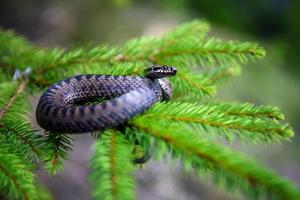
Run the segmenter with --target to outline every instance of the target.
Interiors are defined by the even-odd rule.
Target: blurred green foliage
[[[300,69],[297,65],[299,62],[298,52],[300,51],[300,42],[299,38],[300,32],[300,2],[295,0],[262,0],[250,1],[228,0],[217,0],[213,1],[209,0],[203,0],[199,1],[195,0],[189,0],[185,1],[177,0],[175,1],[167,1],[168,6],[176,5],[180,3],[188,9],[190,14],[206,18],[210,21],[218,24],[222,26],[246,33],[252,36],[274,44],[274,48],[278,48],[282,50],[284,54],[283,60],[284,59],[288,61],[288,68],[296,72],[300,72]]]

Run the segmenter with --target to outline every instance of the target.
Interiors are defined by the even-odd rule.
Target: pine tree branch
[[[183,94],[186,98],[188,96],[197,97],[198,99],[202,97],[210,97],[215,95],[216,93],[216,89],[214,85],[210,84],[209,83],[207,79],[202,76],[198,74],[187,73],[183,72],[178,72],[176,76],[172,81],[174,88],[174,99],[178,99],[177,98],[182,96]]]
[[[80,65],[107,64],[112,64],[128,62],[131,63],[141,62],[149,64],[152,63],[166,64],[180,66],[198,65],[225,64],[229,62],[235,62],[239,61],[243,63],[252,58],[261,58],[264,54],[264,50],[256,44],[233,42],[234,41],[225,42],[215,39],[204,41],[204,37],[209,29],[207,23],[203,21],[196,21],[184,24],[174,29],[158,38],[147,37],[129,41],[121,47],[116,47],[102,46],[94,48],[90,50],[80,49],[76,49],[69,51],[65,51],[57,49],[51,50],[39,50],[35,55],[41,57],[34,62],[26,65],[33,65],[34,70],[34,74],[42,74],[47,73],[52,70],[63,69]],[[40,85],[49,85],[42,77],[33,76],[32,81],[36,82]]]
[[[18,68],[23,66],[23,63],[29,61],[31,57],[30,55],[33,54],[33,48],[26,39],[21,36],[17,35],[12,31],[10,31],[4,30],[0,28],[0,44],[1,42],[0,51],[0,58],[1,56],[0,68],[8,70],[11,70],[11,67]]]
[[[236,116],[247,117],[258,118],[274,120],[274,119],[279,120],[284,120],[284,115],[280,112],[279,108],[275,106],[263,105],[257,105],[249,103],[229,103],[223,102],[225,103],[211,103],[207,105],[210,106],[216,106],[221,110],[225,111],[227,114]]]
[[[224,173],[231,175],[226,177],[234,176],[227,182],[230,184],[235,180],[239,182],[234,187],[241,187],[241,190],[248,193],[252,191],[261,192],[257,195],[267,195],[270,197],[278,197],[282,199],[295,199],[300,198],[300,190],[288,181],[277,176],[274,172],[267,170],[256,163],[252,160],[246,158],[240,154],[232,152],[228,149],[201,139],[188,129],[184,129],[180,126],[172,125],[172,126],[168,123],[159,122],[161,126],[157,126],[157,120],[151,120],[146,124],[141,118],[137,118],[130,123],[139,132],[148,134],[169,145],[176,153],[171,155],[179,155],[183,161],[193,159],[193,156],[199,160],[199,159],[209,163],[205,170],[219,170]],[[192,166],[201,171],[201,166],[197,166],[197,159]],[[239,181],[241,180],[247,181],[244,183]],[[164,129],[158,128],[160,127],[164,127]],[[162,149],[158,150],[162,153]],[[249,187],[252,189],[249,192]]]
[[[47,132],[43,142],[44,143],[43,145],[45,153],[45,159],[44,157],[45,167],[46,169],[49,174],[54,175],[61,171],[63,169],[63,165],[62,161],[68,158],[68,152],[71,150],[72,146],[72,141],[71,137],[66,134],[55,133],[51,133]]]
[[[25,200],[33,199],[37,199],[37,193],[35,185],[35,178],[31,171],[31,166],[29,163],[25,162],[20,158],[14,154],[14,149],[11,149],[9,145],[3,137],[0,137],[0,187],[3,192],[4,190],[8,197],[19,199],[27,199]]]
[[[22,80],[22,81],[19,82],[18,85],[15,90],[14,93],[9,99],[5,105],[1,108],[0,113],[0,122],[1,120],[1,119],[13,104],[20,93],[24,91],[26,84],[26,82]]]
[[[241,72],[241,70],[240,66],[236,65],[231,65],[229,66],[221,66],[217,68],[208,71],[204,71],[204,72],[200,74],[208,79],[208,83],[213,85],[217,85],[218,84],[224,80],[237,76],[239,76]]]
[[[18,190],[20,192],[24,199],[28,200],[29,198],[29,197],[26,191],[23,191],[20,185],[17,181],[15,177],[9,173],[11,172],[9,171],[0,163],[0,170],[12,183],[16,188],[16,190]]]
[[[278,142],[281,140],[291,138],[294,134],[292,128],[287,124],[282,125],[275,120],[273,120],[274,117],[283,118],[283,115],[279,112],[277,108],[270,106],[260,106],[256,107],[250,104],[215,104],[201,105],[186,103],[171,103],[158,104],[150,109],[143,115],[139,117],[147,123],[147,120],[163,120],[172,122],[181,123],[194,127],[197,132],[204,132],[208,135],[219,133],[231,141],[235,133],[239,140],[249,142],[251,141],[256,142]]]
[[[225,42],[218,39],[211,39],[207,41],[196,40],[192,41],[186,40],[184,44],[181,43],[184,41],[178,40],[174,41],[170,44],[163,43],[161,47],[148,56],[150,58],[144,60],[149,60],[155,63],[165,63],[171,65],[187,66],[190,65],[200,64],[204,66],[211,65],[221,65],[231,63],[229,62],[235,63],[238,61],[244,64],[250,58],[254,59],[258,59],[264,57],[265,53],[263,49],[256,44],[252,43],[243,43],[232,41]],[[143,57],[138,59],[143,61]],[[146,52],[140,52],[141,55]]]
[[[95,143],[94,148],[94,152],[90,162],[92,170],[91,181],[94,186],[93,193],[94,198],[99,199],[134,199],[134,187],[133,173],[134,167],[131,160],[132,156],[132,147],[128,143],[124,137],[120,132],[111,131],[107,131],[102,134],[100,139]]]
[[[214,96],[217,92],[217,85],[222,81],[237,75],[240,74],[240,68],[236,65],[231,66],[222,66],[208,70],[203,68],[199,69],[192,69],[188,70],[180,67],[178,74],[177,72],[176,77],[170,79],[173,87],[173,95],[172,100],[191,101],[198,101],[204,97],[210,97]]]
[[[83,49],[76,49],[69,51],[65,51],[57,48],[55,49],[37,49],[30,45],[29,42],[22,37],[10,31],[5,31],[1,29],[0,32],[0,41],[1,45],[0,52],[1,61],[0,66],[4,65],[8,67],[11,66],[13,70],[17,68],[24,69],[24,67],[30,66],[34,68],[42,68],[36,72],[45,72],[58,66],[68,66],[76,64],[87,64],[107,62],[117,62],[132,61],[132,58],[126,59],[119,47],[105,46],[96,47],[88,51]],[[165,34],[164,38],[176,39],[185,37],[202,39],[209,30],[209,24],[204,21],[196,20],[192,22],[184,24]],[[149,38],[150,42],[148,44],[152,47],[152,38]]]
[[[109,157],[110,169],[111,181],[111,191],[112,195],[115,195],[117,193],[116,182],[116,171],[115,160],[116,154],[115,156],[116,146],[116,136],[114,132],[113,132],[111,136],[110,148]],[[113,196],[113,199],[116,199],[116,196]]]
[[[113,67],[109,64],[104,64],[82,65],[78,65],[75,67],[70,67],[62,69],[58,68],[58,69],[47,72],[41,79],[38,78],[33,81],[40,86],[48,86],[52,83],[54,82],[76,74],[97,74],[118,75],[136,75],[143,76],[144,72],[146,66],[142,63],[117,63],[119,64],[114,64]]]
[[[61,51],[56,55],[56,59],[49,63],[38,68],[37,69],[36,73],[44,73],[50,70],[59,68],[63,67],[67,67],[79,65],[83,64],[88,65],[90,65],[96,63],[103,63],[101,64],[110,63],[116,61],[118,61],[118,57],[120,57],[119,51],[117,47],[109,46],[99,46],[101,47],[96,47],[89,50],[85,49],[76,49],[68,51]]]
[[[217,91],[217,86],[224,80],[231,78],[240,74],[240,67],[236,65],[232,66],[222,66],[215,68],[207,70],[208,69],[198,69],[187,71],[183,69],[180,69],[175,78],[171,79],[173,90],[174,95],[173,95],[172,99],[178,101],[178,100],[183,101],[198,101],[204,97],[212,97],[216,95]]]
[[[8,143],[12,145],[16,149],[18,149],[21,156],[26,158],[29,160],[42,158],[42,152],[40,148],[41,137],[37,135],[37,131],[32,128],[30,123],[28,123],[28,116],[26,116],[28,112],[28,102],[24,95],[25,84],[24,80],[19,82],[12,82],[4,83],[0,84],[0,94],[3,98],[3,100],[0,100],[0,106],[3,105],[2,113],[0,121],[0,133],[6,138]]]
[[[89,51],[82,49],[72,50],[66,53],[60,57],[60,63],[54,63],[46,67],[41,68],[41,72],[45,72],[60,65],[66,66],[82,64],[104,63],[133,62],[138,62],[143,61],[152,62],[151,55],[145,56],[136,57],[132,56],[134,48],[130,47],[134,44],[141,43],[137,48],[141,48],[146,50],[156,48],[152,43],[165,42],[171,43],[179,38],[191,39],[192,38],[203,39],[209,29],[209,25],[204,21],[199,21],[195,20],[195,21],[188,23],[178,27],[162,36],[160,40],[152,37],[146,37],[139,40],[132,40],[128,42],[122,47],[102,46],[94,48]],[[136,49],[137,52],[142,49]]]
[[[39,159],[43,158],[44,154],[44,153],[41,149],[41,144],[42,138],[36,134],[36,131],[31,128],[31,125],[19,119],[15,120],[10,120],[9,124],[11,124],[10,126],[6,125],[3,125],[3,127],[0,127],[0,134],[4,136],[9,144],[15,148],[15,149],[19,149],[20,154],[24,157],[30,161],[33,159]]]

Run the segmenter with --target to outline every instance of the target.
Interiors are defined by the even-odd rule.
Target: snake
[[[40,97],[36,110],[36,119],[41,128],[47,131],[51,132],[72,134],[73,133],[82,133],[100,131],[110,128],[121,126],[137,115],[145,111],[157,102],[168,101],[172,96],[172,88],[170,82],[167,77],[176,75],[177,71],[175,67],[164,65],[153,65],[145,69],[144,76],[124,75],[110,75],[90,74],[76,75],[65,79],[51,85]],[[91,102],[96,99],[101,99],[105,101],[88,104],[85,102]]]

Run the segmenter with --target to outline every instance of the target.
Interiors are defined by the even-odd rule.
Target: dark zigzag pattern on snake
[[[166,78],[157,79],[135,76],[123,76],[101,75],[91,75],[80,75],[68,78],[53,85],[46,90],[40,98],[36,111],[36,118],[39,125],[47,131],[63,133],[79,133],[96,131],[118,126],[123,124],[134,116],[144,111],[156,102],[166,100],[166,96],[171,97],[171,86]],[[93,105],[75,105],[76,102],[84,101],[88,98],[94,97],[101,97],[107,99],[107,101]]]

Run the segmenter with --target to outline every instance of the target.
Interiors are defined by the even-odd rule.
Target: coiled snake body
[[[80,75],[68,78],[50,86],[42,95],[39,101],[36,111],[36,118],[39,125],[46,130],[53,132],[66,133],[79,133],[96,131],[121,125],[137,114],[144,111],[156,102],[166,100],[170,98],[172,94],[172,90],[168,80],[164,77],[176,75],[176,68],[168,66],[152,66],[146,70],[145,77],[135,76],[123,76],[101,75]],[[75,105],[81,102],[85,102],[91,99],[101,97],[107,101],[93,105]]]

